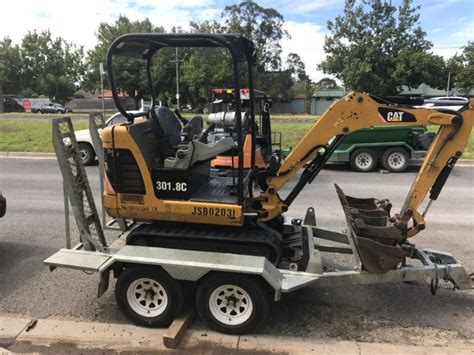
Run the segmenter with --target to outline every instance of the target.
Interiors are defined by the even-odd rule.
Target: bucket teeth
[[[408,254],[400,247],[400,243],[405,239],[399,228],[393,223],[390,214],[392,204],[387,200],[380,200],[373,198],[357,198],[345,195],[341,188],[335,183],[336,190],[344,211],[353,240],[364,269],[373,273],[382,273],[395,268]]]

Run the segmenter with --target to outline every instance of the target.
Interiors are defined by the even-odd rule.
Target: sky
[[[60,1],[46,0],[3,1],[0,12],[0,39],[8,35],[17,44],[27,32],[34,29],[38,31],[49,29],[53,36],[60,36],[67,40],[83,46],[87,49],[93,48],[96,42],[95,33],[101,21],[113,22],[121,13],[133,20],[141,20],[148,17],[154,25],[163,27],[168,30],[173,26],[180,26],[186,30],[190,21],[219,20],[222,10],[226,5],[235,4],[238,0],[125,0],[64,0]],[[284,57],[291,52],[299,54],[306,66],[307,72],[315,82],[326,76],[317,69],[317,65],[326,57],[323,48],[324,38],[327,33],[327,21],[332,20],[343,11],[344,1],[340,0],[257,0],[258,4],[265,7],[273,7],[283,15],[286,29],[292,38],[281,41]],[[468,40],[474,40],[474,0],[414,0],[415,4],[421,5],[420,24],[427,34],[427,38],[433,43],[433,52],[448,58],[461,50]],[[401,0],[391,0],[394,5],[400,4]]]

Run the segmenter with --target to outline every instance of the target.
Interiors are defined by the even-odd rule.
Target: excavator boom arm
[[[400,221],[406,224],[413,218],[413,227],[408,232],[407,237],[414,235],[424,227],[424,220],[418,209],[430,191],[430,198],[435,200],[457,159],[462,155],[470,135],[474,121],[474,99],[461,112],[420,108],[392,103],[381,98],[364,93],[352,92],[332,104],[323,115],[318,118],[310,129],[283,162],[278,171],[267,179],[267,187],[262,194],[263,207],[266,212],[266,219],[271,219],[288,208],[288,203],[294,199],[282,201],[276,194],[293,176],[320,155],[320,162],[324,164],[324,156],[328,157],[342,137],[360,129],[377,126],[418,125],[428,126],[435,125],[441,126],[428,151],[417,176],[414,181],[399,215]],[[300,179],[303,183],[312,182],[311,172],[307,170],[312,168],[309,164]],[[324,150],[328,154],[320,154]],[[329,144],[332,138],[334,144]]]

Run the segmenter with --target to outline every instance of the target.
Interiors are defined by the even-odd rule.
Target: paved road
[[[100,300],[96,298],[96,277],[72,270],[57,270],[51,273],[42,265],[42,261],[64,245],[64,229],[61,178],[55,160],[0,158],[0,187],[8,199],[8,213],[0,222],[0,313],[22,314],[32,317],[123,323],[128,322],[119,312],[115,304],[112,286]],[[258,332],[265,334],[386,342],[437,344],[463,343],[474,344],[474,291],[456,292],[441,289],[436,297],[431,296],[427,284],[394,284],[320,289],[306,289],[285,296],[281,302],[273,306],[267,324]],[[415,175],[416,167],[404,174],[356,173],[337,168],[324,169],[316,181],[307,188],[295,202],[289,213],[297,217],[302,217],[307,206],[315,206],[319,225],[337,230],[344,228],[344,218],[332,184],[336,181],[350,196],[388,198],[394,203],[394,210],[399,209]],[[440,198],[430,211],[427,229],[412,241],[420,245],[453,253],[469,270],[474,271],[473,245],[474,207],[474,167],[456,168]],[[98,179],[97,167],[89,167],[87,171],[94,189],[97,193]],[[330,261],[337,264],[346,263],[348,257],[341,256]],[[108,237],[111,241],[115,236],[109,233]]]

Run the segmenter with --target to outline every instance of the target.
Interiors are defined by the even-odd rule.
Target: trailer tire
[[[372,171],[376,168],[377,164],[377,155],[375,151],[371,149],[367,148],[360,148],[351,153],[350,160],[350,165],[352,170],[360,172],[368,172]]]
[[[399,148],[392,148],[385,151],[382,157],[382,164],[385,169],[391,172],[399,173],[405,171],[408,166],[409,162],[409,156],[405,149]]]
[[[152,327],[165,327],[169,325],[181,311],[183,306],[183,291],[180,283],[173,279],[162,269],[157,267],[143,266],[134,266],[126,269],[120,275],[117,281],[115,292],[116,301],[119,308],[127,318],[139,326]]]
[[[220,332],[231,334],[244,334],[259,326],[265,319],[268,313],[269,307],[269,301],[268,296],[263,288],[262,281],[254,277],[228,273],[214,273],[199,282],[196,294],[196,307],[199,315],[209,326]]]

